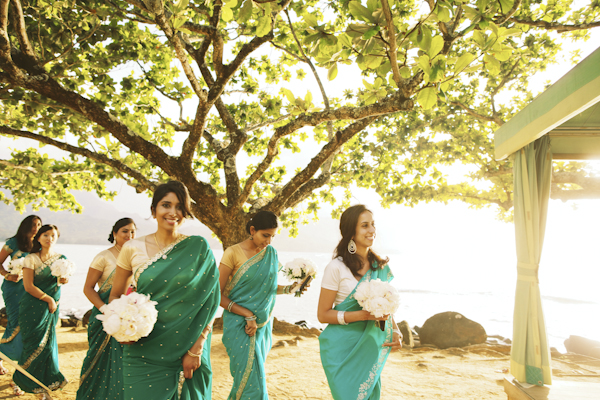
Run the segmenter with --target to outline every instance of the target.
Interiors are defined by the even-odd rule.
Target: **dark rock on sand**
[[[92,312],[92,309],[89,309],[84,315],[82,319],[82,326],[87,326],[89,324],[89,320]]]
[[[579,336],[572,335],[568,338],[564,342],[565,347],[569,353],[575,353],[592,357],[600,359],[600,342]]]
[[[441,349],[453,347],[462,347],[475,344],[485,343],[487,338],[485,330],[480,324],[465,317],[461,314],[456,312],[443,312],[435,315],[431,317],[424,323],[419,332],[419,336],[421,345],[432,344]]]
[[[6,307],[2,307],[4,308],[0,309],[0,326],[5,327],[6,329],[7,323],[7,318]]]
[[[415,346],[413,335],[407,321],[403,320],[398,325],[403,337],[402,341],[403,347],[412,348]]]
[[[303,324],[298,325],[289,323],[284,321],[280,321],[276,318],[273,318],[273,333],[282,334],[310,337],[318,337],[322,331],[316,328],[309,328],[303,327]],[[223,325],[222,318],[216,318],[212,328],[216,331],[222,331]]]

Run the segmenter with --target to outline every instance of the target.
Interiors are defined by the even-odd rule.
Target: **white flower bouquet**
[[[113,336],[118,342],[134,342],[150,334],[157,320],[158,312],[155,306],[158,302],[150,300],[150,296],[135,292],[124,295],[108,304],[103,306],[100,310],[103,314],[95,317],[102,322],[104,331],[109,335]]]
[[[50,267],[52,275],[58,278],[68,278],[74,274],[76,268],[75,264],[71,261],[67,259],[61,258],[52,263]]]
[[[13,275],[17,275],[22,280],[24,263],[24,258],[18,258],[16,259],[12,259],[8,265],[8,270],[9,274]]]
[[[285,264],[283,271],[284,275],[290,280],[296,282],[302,282],[302,284],[297,286],[293,289],[296,297],[300,297],[305,286],[316,276],[317,270],[316,265],[310,260],[301,258],[297,258]]]
[[[375,279],[376,280],[364,281],[358,286],[354,294],[354,297],[363,309],[370,312],[374,316],[379,318],[385,315],[393,315],[397,310],[400,304],[400,297],[398,291],[390,283]],[[380,325],[380,327],[384,327],[386,324]]]

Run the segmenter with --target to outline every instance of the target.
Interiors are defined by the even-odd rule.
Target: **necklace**
[[[163,252],[163,248],[165,247],[161,247],[158,241],[155,232],[154,236],[153,234],[157,247],[159,248],[159,252]],[[164,254],[163,253],[162,258],[166,260],[168,255]],[[166,247],[169,245],[165,246]]]
[[[120,253],[122,246],[118,246],[116,243],[114,246],[118,253]]]

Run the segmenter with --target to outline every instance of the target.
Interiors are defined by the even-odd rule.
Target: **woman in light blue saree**
[[[392,350],[401,348],[401,334],[392,317],[388,315],[377,318],[361,307],[353,296],[357,287],[361,282],[377,279],[388,282],[393,278],[387,259],[383,259],[371,250],[376,234],[373,214],[362,205],[355,205],[345,210],[340,219],[340,229],[342,236],[333,259],[325,269],[318,307],[318,321],[329,324],[319,337],[321,361],[326,374],[332,396],[335,400],[362,399],[376,400],[381,398],[381,373],[389,354]]]
[[[246,229],[250,236],[247,240],[227,248],[219,265],[220,283],[222,288],[221,305],[225,310],[223,314],[223,335],[222,340],[230,359],[230,371],[233,378],[233,386],[227,400],[268,400],[266,383],[265,364],[267,356],[272,344],[272,315],[276,294],[288,294],[295,291],[296,285],[282,286],[277,285],[277,276],[280,265],[276,251],[270,244],[278,226],[277,216],[270,211],[260,211],[248,222]]]
[[[23,347],[22,338],[19,325],[19,303],[25,291],[21,277],[17,274],[12,274],[3,267],[1,267],[0,272],[4,278],[1,288],[6,309],[7,319],[7,324],[6,329],[0,343],[0,351],[13,360],[19,360]],[[8,239],[0,252],[0,267],[9,256],[14,260],[26,257],[33,248],[33,239],[42,225],[41,219],[35,215],[30,215],[23,219],[19,226],[16,235]],[[15,395],[21,395],[25,393],[11,380],[10,385]],[[0,360],[0,376],[9,372],[2,364],[2,360]]]
[[[106,399],[117,400],[124,400],[123,370],[122,366],[123,350],[123,345],[104,332],[102,322],[95,317],[101,314],[100,310],[108,301],[116,268],[117,258],[124,244],[135,237],[136,227],[135,222],[130,218],[121,218],[114,224],[108,239],[114,246],[100,252],[91,263],[83,290],[86,296],[94,306],[88,322],[88,340],[89,348],[81,369],[79,387],[75,400],[102,400]],[[96,284],[99,288],[96,292]]]

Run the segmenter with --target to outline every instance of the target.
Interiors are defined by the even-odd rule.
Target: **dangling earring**
[[[251,237],[248,239],[253,240],[253,236],[249,236]]]
[[[351,239],[348,244],[348,252],[351,254],[355,254],[357,249],[356,246],[356,244],[353,239]]]

